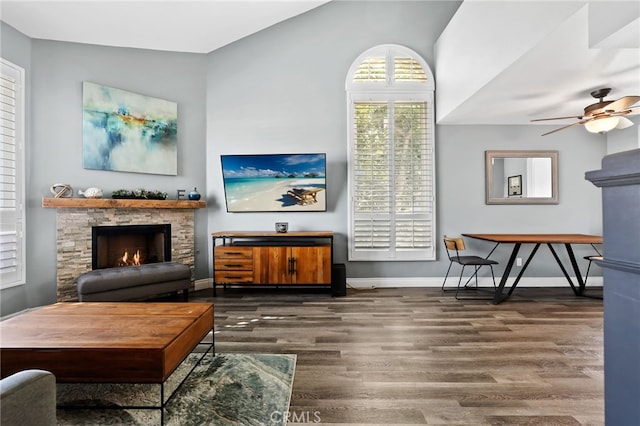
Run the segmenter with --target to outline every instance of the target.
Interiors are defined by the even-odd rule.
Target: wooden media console
[[[332,286],[333,245],[333,232],[289,232],[285,233],[269,232],[216,232],[212,234],[214,267],[213,282],[213,295],[216,296],[217,285],[254,285],[279,287],[280,286]]]

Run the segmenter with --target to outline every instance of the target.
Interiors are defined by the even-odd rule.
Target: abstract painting
[[[170,175],[177,175],[177,104],[169,101],[83,81],[83,168],[90,169]]]

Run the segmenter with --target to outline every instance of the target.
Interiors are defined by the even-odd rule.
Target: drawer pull
[[[226,264],[223,266],[230,268],[238,268],[244,266],[241,264]]]

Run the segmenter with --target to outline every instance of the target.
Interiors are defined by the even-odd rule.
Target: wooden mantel
[[[113,199],[71,198],[62,198],[43,197],[41,205],[45,208],[73,208],[116,209],[198,209],[206,207],[206,201],[178,200],[152,200],[130,199]]]

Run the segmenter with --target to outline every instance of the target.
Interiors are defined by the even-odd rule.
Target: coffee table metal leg
[[[185,375],[165,399],[167,392],[166,386],[170,378],[166,381],[155,385],[160,385],[160,401],[159,405],[107,405],[103,406],[97,405],[93,406],[81,405],[58,405],[56,409],[67,410],[124,410],[128,409],[145,410],[160,409],[160,414],[161,424],[164,425],[165,421],[165,409],[170,402],[176,395],[182,386],[201,363],[207,355],[215,356],[213,333],[213,329],[211,330],[212,338],[212,344],[206,344],[207,348],[200,356],[196,356],[196,360]],[[70,383],[68,385],[98,385],[100,384],[82,383],[74,384]],[[194,354],[193,350],[182,363],[188,362],[190,356]],[[123,385],[136,385],[133,383],[117,383]],[[103,383],[102,384],[107,385],[110,383]],[[177,372],[177,370],[173,374]]]

